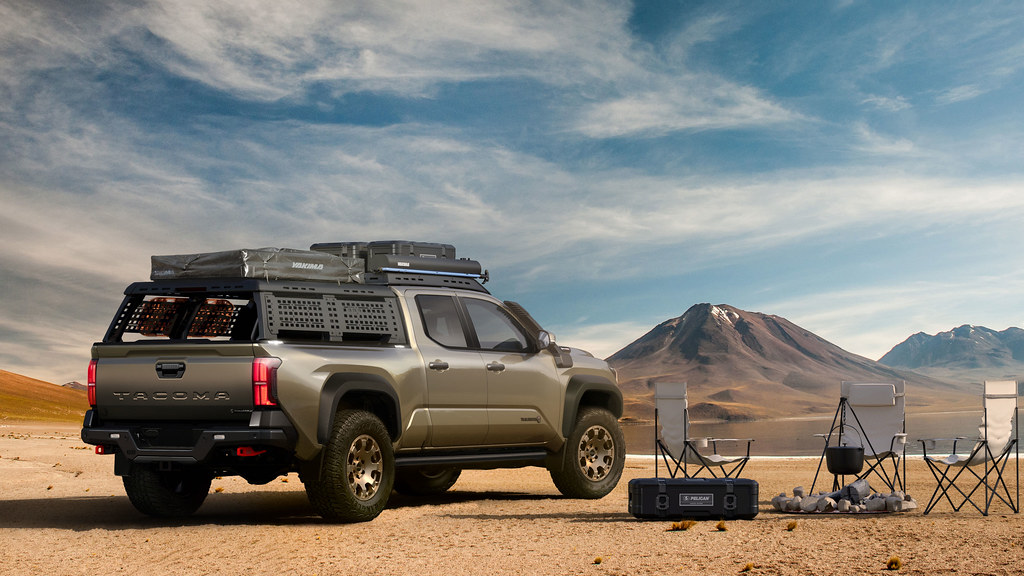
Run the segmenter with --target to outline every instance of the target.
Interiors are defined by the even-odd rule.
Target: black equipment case
[[[638,518],[653,519],[678,519],[682,518],[697,519],[752,519],[758,514],[758,484],[755,480],[739,478],[638,478],[628,482],[628,511]]]

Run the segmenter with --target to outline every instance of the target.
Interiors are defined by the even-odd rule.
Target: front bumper
[[[122,423],[98,424],[95,413],[90,409],[86,414],[81,436],[84,443],[107,447],[109,451],[122,455],[129,460],[137,463],[170,462],[181,464],[195,464],[206,462],[218,449],[239,446],[273,447],[288,449],[294,448],[296,436],[295,430],[282,411],[268,411],[254,412],[248,426],[191,425],[193,441],[187,446],[159,446],[147,445],[146,435],[161,429],[160,424]]]

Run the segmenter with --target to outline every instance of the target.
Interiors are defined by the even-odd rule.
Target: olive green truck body
[[[462,469],[544,466],[562,492],[573,497],[600,498],[614,487],[621,473],[625,448],[617,420],[622,415],[622,397],[608,364],[587,353],[558,346],[520,306],[493,298],[474,276],[402,269],[401,273],[384,271],[356,282],[240,277],[176,278],[131,284],[103,340],[93,345],[89,382],[90,404],[82,432],[83,440],[114,459],[114,467],[135,507],[156,516],[186,516],[200,507],[214,476],[239,475],[255,485],[297,471],[317,512],[339,522],[369,520],[380,514],[392,489],[422,495],[449,489]]]

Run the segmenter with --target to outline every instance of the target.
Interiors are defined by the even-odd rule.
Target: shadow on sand
[[[259,491],[240,494],[211,493],[202,507],[194,515],[179,519],[150,518],[136,511],[125,495],[48,498],[0,501],[0,529],[37,528],[52,528],[79,531],[98,529],[116,530],[139,529],[174,526],[223,525],[314,525],[327,523],[316,514],[303,491]],[[390,510],[464,503],[492,501],[532,501],[561,500],[562,496],[508,492],[476,492],[455,491],[432,497],[416,497],[393,493],[386,508]],[[562,514],[506,515],[506,518],[525,518],[562,517]],[[471,517],[502,519],[500,515],[465,515]],[[580,518],[579,514],[565,513],[565,517]]]

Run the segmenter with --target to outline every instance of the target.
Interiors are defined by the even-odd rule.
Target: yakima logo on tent
[[[291,268],[294,268],[312,270],[323,270],[325,266],[321,263],[297,262],[292,262]]]

